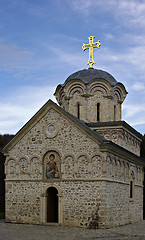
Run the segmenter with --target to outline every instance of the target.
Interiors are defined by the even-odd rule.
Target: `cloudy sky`
[[[87,64],[88,58],[88,51],[82,52],[82,43],[88,43],[88,37],[91,35],[95,36],[95,40],[101,40],[101,49],[95,49],[94,58],[96,63],[93,67],[107,71],[115,77],[117,81],[122,82],[125,86],[128,92],[127,97],[123,105],[123,112],[122,119],[132,125],[135,129],[143,134],[145,133],[145,0],[34,0],[0,0],[0,134],[9,133],[15,134],[39,109],[49,98],[55,101],[53,94],[57,85],[64,82],[67,77],[72,73],[84,68],[88,68]]]

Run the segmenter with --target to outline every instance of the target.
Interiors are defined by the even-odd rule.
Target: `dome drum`
[[[91,68],[93,69],[84,69],[70,75],[66,80],[64,84],[58,85],[54,94],[59,104],[66,110],[70,113],[79,118],[87,122],[91,122],[102,121],[102,122],[107,121],[121,121],[121,106],[127,94],[127,92],[123,84],[116,81],[116,79],[110,74],[104,71]],[[100,110],[100,118],[97,117]],[[79,110],[79,115],[78,113]]]

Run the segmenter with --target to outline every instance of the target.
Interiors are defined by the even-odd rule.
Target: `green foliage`
[[[5,213],[4,212],[0,212],[0,219],[4,219],[5,217]]]
[[[1,135],[0,133],[0,149],[1,149],[12,139],[14,135],[7,134]]]

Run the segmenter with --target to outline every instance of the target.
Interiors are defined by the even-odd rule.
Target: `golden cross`
[[[82,48],[84,52],[86,49],[89,49],[89,59],[87,65],[90,65],[90,68],[92,68],[92,65],[96,63],[95,62],[93,56],[93,48],[98,47],[96,48],[100,48],[101,42],[100,44],[100,40],[98,40],[98,41],[94,43],[93,41],[95,37],[96,36],[90,36],[89,38],[88,36],[89,42],[89,44],[84,44],[84,42]]]

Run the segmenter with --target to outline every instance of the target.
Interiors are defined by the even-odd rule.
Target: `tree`
[[[0,149],[1,149],[12,139],[14,135],[7,134],[1,135],[0,133]]]
[[[5,205],[5,184],[4,180],[5,178],[4,169],[5,157],[1,151],[1,150],[13,137],[13,135],[5,134],[4,135],[0,135],[0,218],[4,217]]]

